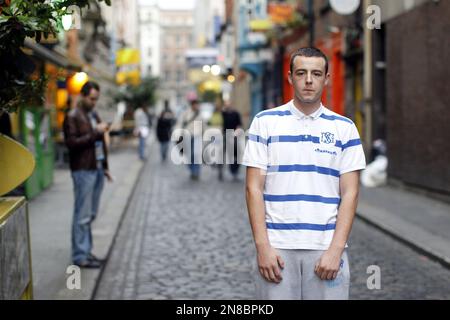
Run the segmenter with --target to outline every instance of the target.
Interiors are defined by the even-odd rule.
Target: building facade
[[[160,74],[161,84],[160,97],[162,101],[169,101],[169,105],[177,107],[185,103],[187,93],[192,89],[187,77],[187,68],[185,56],[186,50],[192,47],[193,37],[193,31],[194,19],[192,10],[175,10],[160,9],[160,28],[161,26],[160,41],[161,45],[160,52]]]

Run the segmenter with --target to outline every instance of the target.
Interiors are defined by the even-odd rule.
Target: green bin
[[[54,164],[54,144],[51,132],[51,113],[42,107],[23,107],[21,113],[21,129],[23,145],[27,147],[34,155],[36,162],[35,170],[33,174],[25,183],[25,195],[29,200],[35,197],[52,184],[53,180]]]

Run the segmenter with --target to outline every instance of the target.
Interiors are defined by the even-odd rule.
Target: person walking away
[[[223,130],[224,132],[223,121],[222,107],[219,101],[216,105],[216,107],[211,117],[208,122],[208,126],[212,129],[217,130],[222,136],[222,144],[218,141],[213,141],[214,146],[215,146],[214,150],[216,158],[219,161],[216,163],[214,163],[218,171],[218,177],[219,181],[223,181],[223,147],[224,143]]]
[[[139,140],[138,147],[138,152],[140,160],[145,161],[146,159],[146,141],[149,134],[149,120],[146,107],[142,106],[137,108],[134,112],[135,131],[134,132],[135,136],[137,136]]]
[[[204,124],[200,112],[200,105],[198,100],[192,100],[190,108],[181,114],[176,128],[186,129],[190,140],[186,143],[182,143],[188,150],[182,153],[188,158],[188,167],[190,171],[190,179],[196,181],[200,178],[202,155],[202,141],[204,128]],[[183,137],[185,140],[187,137]]]
[[[346,247],[356,210],[359,188],[359,171],[365,168],[365,157],[356,126],[351,120],[331,111],[320,102],[324,87],[329,83],[328,58],[319,50],[313,47],[300,49],[292,54],[288,80],[294,91],[294,98],[286,104],[270,110],[263,111],[256,115],[252,122],[243,161],[247,168],[246,199],[257,255],[255,270],[256,295],[258,299],[349,299],[350,271]]]
[[[167,104],[166,104],[158,119],[156,128],[156,132],[157,138],[160,144],[160,148],[161,156],[162,161],[165,162],[167,158],[167,154],[169,147],[172,132],[172,128],[175,122],[174,114],[173,113]]]
[[[232,107],[229,101],[224,101],[223,118],[223,125],[225,141],[227,161],[229,164],[229,169],[234,181],[238,181],[238,177],[240,165],[239,153],[239,143],[236,130],[242,128],[242,125],[240,113]],[[227,130],[233,130],[233,139],[227,139]]]
[[[91,225],[98,212],[101,194],[104,186],[104,176],[111,182],[112,178],[108,168],[108,160],[105,136],[108,130],[108,125],[102,121],[94,109],[100,95],[100,88],[97,83],[88,81],[81,89],[81,97],[76,107],[66,114],[63,124],[64,138],[69,151],[69,157],[71,173],[74,189],[74,207],[72,227],[72,260],[75,265],[84,268],[98,268],[102,266],[102,261],[92,254],[93,243]]]

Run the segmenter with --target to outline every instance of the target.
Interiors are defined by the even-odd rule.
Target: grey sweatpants
[[[347,300],[349,296],[349,291],[350,275],[348,259],[346,250],[342,256],[340,269],[335,280],[322,280],[314,273],[315,264],[325,251],[307,250],[287,250],[277,249],[285,263],[284,269],[281,270],[283,280],[278,284],[265,280],[260,273],[256,261],[254,265],[256,292],[256,299],[265,300],[343,300]]]

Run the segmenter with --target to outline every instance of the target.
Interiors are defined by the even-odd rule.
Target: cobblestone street
[[[246,210],[244,194],[244,168],[241,169],[242,182],[232,182],[228,175],[223,183],[217,180],[215,170],[203,166],[200,182],[190,181],[186,167],[160,163],[157,145],[153,144],[150,151],[151,155],[143,170],[132,200],[125,215],[107,264],[96,292],[96,299],[253,299],[252,268],[254,249]],[[351,299],[450,299],[450,271],[389,237],[363,222],[356,219],[349,244],[349,253],[352,274]],[[369,265],[378,265],[381,271],[381,290],[369,290],[365,284],[369,276],[366,272]]]

